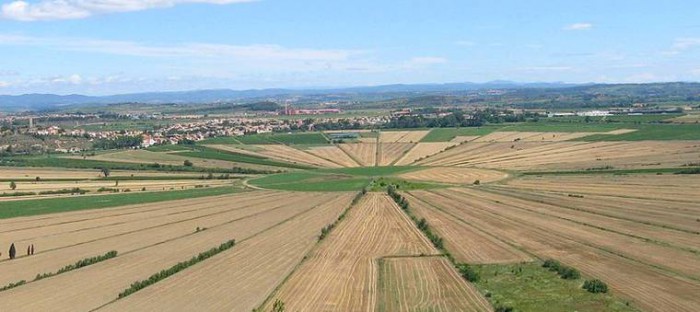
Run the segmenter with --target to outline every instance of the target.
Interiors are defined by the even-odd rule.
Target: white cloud
[[[228,4],[255,1],[253,0],[41,0],[37,2],[30,2],[22,0],[18,0],[2,5],[1,14],[2,18],[23,21],[54,20],[77,19],[85,18],[99,14],[138,11],[156,8],[165,8],[184,3],[203,3],[223,5]]]
[[[10,86],[10,83],[9,83],[5,81],[0,81],[0,88],[2,88]]]
[[[429,65],[446,63],[447,59],[440,57],[436,57],[429,56],[425,57],[415,57],[409,60],[409,64],[416,65]]]
[[[573,23],[575,24],[571,24],[564,27],[564,30],[576,31],[589,30],[593,28],[593,24],[589,23]]]
[[[242,60],[293,61],[313,63],[346,61],[355,56],[365,54],[365,51],[352,50],[291,48],[270,44],[238,45],[203,43],[187,43],[176,45],[149,45],[131,41],[99,40],[79,38],[57,38],[35,37],[15,35],[0,35],[0,45],[21,46],[37,46],[65,51],[97,53],[128,56],[151,57],[193,58],[200,59],[212,58]]]
[[[532,72],[551,71],[570,71],[574,69],[573,67],[567,66],[533,66],[529,67],[522,67],[517,69],[520,71]]]
[[[80,85],[83,81],[82,77],[80,75],[76,74],[71,74],[73,75],[65,76],[53,77],[49,79],[50,82],[56,84],[66,83],[67,84]]]
[[[459,46],[470,47],[476,46],[476,43],[472,41],[464,40],[458,40],[453,43]]]
[[[670,56],[677,55],[687,50],[700,46],[700,38],[677,38],[672,46],[670,50],[662,52],[662,54]]]

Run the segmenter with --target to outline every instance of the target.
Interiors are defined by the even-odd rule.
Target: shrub
[[[464,263],[460,263],[456,265],[456,266],[461,276],[466,280],[470,282],[478,282],[480,278],[479,274],[470,266]]]
[[[514,310],[514,308],[510,306],[498,305],[498,306],[494,308],[496,309],[493,311],[498,312],[513,312]]]
[[[594,280],[586,280],[583,285],[583,288],[592,293],[607,293],[608,289],[608,287],[605,283],[600,280],[596,279],[592,279]]]
[[[193,163],[189,160],[184,160],[183,165],[186,167],[192,167],[193,165]]]
[[[476,185],[480,185],[480,179],[479,181],[478,179],[474,181],[473,184]]]
[[[552,259],[548,259],[544,261],[542,266],[548,269],[557,273],[561,278],[566,279],[576,279],[580,278],[580,273],[577,269],[564,265],[557,261]]]
[[[11,181],[9,185],[10,189],[14,191],[17,187],[16,183],[13,181]]]

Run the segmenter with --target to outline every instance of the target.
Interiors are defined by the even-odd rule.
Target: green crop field
[[[631,141],[654,140],[700,140],[700,124],[649,124],[647,125],[637,125],[629,128],[638,129],[638,131],[619,135],[594,135],[576,139],[579,141]]]
[[[592,294],[581,288],[582,279],[574,280],[566,280],[561,278],[555,273],[541,267],[541,263],[527,263],[503,265],[478,265],[474,266],[481,276],[480,280],[476,283],[478,288],[487,295],[494,306],[506,306],[517,307],[517,311],[557,312],[562,311],[638,311],[622,301],[607,294]]]
[[[148,192],[139,192],[115,194],[88,196],[77,196],[57,198],[10,201],[4,202],[0,205],[0,219],[73,211],[114,207],[135,204],[140,204],[183,199],[229,194],[240,191],[240,189],[229,187],[217,187],[213,188],[205,188],[180,191]]]

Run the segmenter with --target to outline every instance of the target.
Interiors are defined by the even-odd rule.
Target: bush
[[[552,259],[546,259],[541,267],[547,268],[551,271],[557,272],[558,275],[563,279],[576,279],[580,278],[580,273],[577,269],[564,265],[557,261]]]
[[[480,278],[479,274],[470,266],[464,263],[460,263],[456,265],[456,266],[461,276],[466,280],[470,282],[478,282]]]
[[[186,167],[192,167],[193,165],[193,163],[189,160],[184,160],[183,165]]]
[[[594,280],[586,280],[583,285],[583,288],[592,293],[607,293],[608,291],[608,286],[603,282],[597,279],[592,279]]]
[[[493,311],[498,312],[513,312],[514,310],[514,308],[510,306],[498,305],[498,306],[494,308],[496,309]]]

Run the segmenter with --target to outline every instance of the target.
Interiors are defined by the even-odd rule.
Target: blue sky
[[[130,92],[227,88],[236,89],[285,87],[293,88],[353,86],[404,83],[481,82],[496,80],[510,80],[522,82],[602,82],[700,81],[700,11],[695,1],[590,0],[586,1],[442,0],[423,1],[233,0],[0,0],[0,94],[53,93],[111,94]]]

